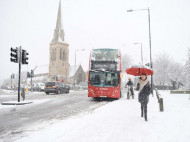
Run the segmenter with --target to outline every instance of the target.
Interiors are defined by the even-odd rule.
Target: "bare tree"
[[[190,89],[190,48],[188,48],[187,55],[187,60],[185,66],[185,80],[184,78],[186,85],[186,87]]]
[[[179,86],[184,84],[184,66],[182,64],[172,61],[171,62],[169,66],[169,78],[171,82],[172,83],[173,83],[174,90],[175,89],[179,89]]]
[[[156,59],[154,63],[154,80],[155,84],[160,85],[170,84],[173,85],[173,89],[178,89],[180,84],[182,85],[184,81],[184,66],[180,63],[178,63],[171,58],[168,54],[164,53],[162,54],[160,54]]]
[[[163,54],[158,55],[155,61],[154,62],[154,80],[155,84],[163,85],[168,83],[169,77],[169,73],[168,75],[169,70],[169,66],[168,66],[170,63],[170,58],[168,54],[165,53]]]

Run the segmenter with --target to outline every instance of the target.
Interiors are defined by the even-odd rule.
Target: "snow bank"
[[[148,122],[145,122],[143,118],[140,117],[140,105],[137,100],[136,96],[134,100],[126,100],[125,97],[119,100],[110,103],[97,109],[92,113],[72,118],[66,120],[60,121],[52,125],[45,128],[32,133],[28,133],[28,136],[16,141],[21,142],[39,142],[43,141],[50,142],[54,141],[55,142],[108,142],[161,142],[177,142],[179,141],[184,142],[188,142],[190,138],[190,101],[187,94],[174,94],[170,95],[167,91],[165,92],[160,92],[164,100],[164,112],[159,112],[159,108],[156,96],[154,97],[150,96],[150,101],[148,105]]]
[[[4,92],[3,93],[9,94],[16,93],[14,92],[16,91],[12,90],[0,89],[0,91]]]
[[[14,109],[18,108],[16,109],[20,108],[24,108],[29,107],[40,104],[49,102],[50,101],[52,100],[50,99],[43,99],[39,100],[31,100],[23,101],[19,102],[22,103],[27,102],[25,103],[29,102],[33,102],[28,104],[23,105],[19,105],[19,103],[15,101],[9,101],[5,103],[18,103],[18,105],[4,105],[0,104],[0,109],[2,112],[2,109],[11,109],[16,108]]]

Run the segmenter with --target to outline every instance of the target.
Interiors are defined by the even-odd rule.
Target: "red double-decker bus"
[[[120,49],[93,49],[91,52],[89,62],[88,84],[88,97],[97,98],[105,97],[108,98],[120,98],[121,96],[121,54],[119,50]]]

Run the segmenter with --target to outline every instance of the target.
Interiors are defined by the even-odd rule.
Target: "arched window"
[[[60,59],[61,61],[63,57],[62,53],[62,49],[60,49]]]
[[[62,54],[62,60],[64,61],[66,59],[65,56],[65,51],[63,51]]]
[[[54,59],[54,49],[52,49],[51,54],[51,61],[55,60]]]
[[[56,50],[55,48],[54,55],[54,60],[56,60]]]

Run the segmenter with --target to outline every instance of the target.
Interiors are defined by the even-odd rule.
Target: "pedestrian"
[[[137,85],[136,90],[139,91],[138,98],[138,100],[141,104],[141,117],[143,117],[144,115],[145,121],[148,121],[147,116],[147,105],[149,101],[149,96],[151,92],[151,89],[149,81],[148,82],[146,74],[143,73],[139,79],[139,81]]]
[[[134,97],[133,85],[133,81],[132,83],[131,78],[128,78],[128,81],[126,85],[125,84],[125,88],[128,86],[131,92],[133,99]]]

